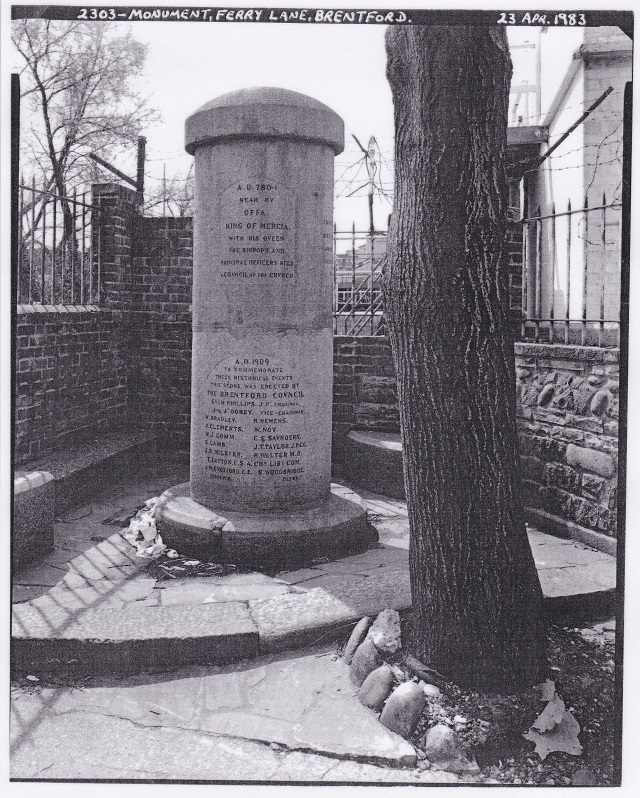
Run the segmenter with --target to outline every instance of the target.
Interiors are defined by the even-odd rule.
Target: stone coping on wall
[[[620,353],[619,348],[605,348],[577,345],[540,343],[514,342],[514,352],[516,356],[534,357],[564,360],[562,359],[611,364],[619,363]]]
[[[52,474],[44,470],[28,471],[21,470],[14,473],[14,482],[13,489],[14,495],[26,492],[46,484],[54,479]]]
[[[64,447],[23,465],[15,472],[15,476],[24,479],[23,475],[38,471],[51,474],[55,483],[55,510],[58,514],[80,503],[96,491],[97,486],[104,487],[128,468],[134,468],[137,462],[144,462],[153,457],[156,435],[151,431],[128,428],[97,436],[82,443]]]
[[[25,473],[38,470],[50,471],[56,479],[74,472],[119,453],[130,447],[153,440],[155,435],[146,430],[131,428],[126,428],[96,436],[84,442],[64,447],[60,450],[54,451],[28,463],[20,466],[20,472]]]
[[[19,471],[14,474],[13,493],[14,497],[11,533],[11,562],[14,570],[40,557],[47,556],[54,548],[55,486],[53,474],[45,471]]]
[[[568,344],[560,344],[525,342],[515,341],[514,346],[514,355],[519,356],[540,357],[558,359],[575,359],[581,361],[608,363],[612,364],[620,362],[620,348],[609,348]],[[364,336],[334,335],[334,342],[339,343],[355,343],[366,346],[375,345],[389,345],[389,336]]]
[[[108,309],[94,305],[65,305],[61,304],[57,305],[50,304],[33,303],[35,304],[18,304],[16,311],[17,315],[32,314],[76,313],[89,312],[93,313]]]

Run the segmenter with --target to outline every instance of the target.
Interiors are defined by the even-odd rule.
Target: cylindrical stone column
[[[326,547],[337,524],[343,544],[345,518],[327,518],[336,511],[336,496],[331,493],[333,202],[333,161],[344,145],[344,123],[330,108],[307,96],[274,87],[236,91],[209,102],[186,120],[186,149],[195,156],[195,191],[191,455],[190,501],[225,521],[217,545],[235,560],[286,559],[289,548]],[[354,514],[354,499],[341,497],[337,501],[345,503],[348,517]],[[362,508],[358,505],[356,539],[364,527]],[[169,529],[172,545],[180,549],[179,533]]]
[[[195,155],[195,191],[191,470],[191,494],[194,500],[217,511],[267,511],[318,506],[328,495],[330,482],[332,363],[332,291],[333,159],[344,148],[343,122],[333,111],[313,99],[281,89],[248,89],[220,97],[194,113],[186,122],[186,149]]]

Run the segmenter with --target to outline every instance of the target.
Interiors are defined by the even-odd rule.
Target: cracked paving
[[[12,777],[79,778],[92,775],[107,778],[163,778],[277,780],[339,780],[453,783],[459,779],[451,774],[416,771],[413,747],[378,723],[377,715],[359,704],[345,664],[332,656],[333,648],[323,647],[281,656],[268,656],[232,666],[187,668],[168,674],[138,676],[80,689],[48,687],[15,688],[13,692],[12,737]]]

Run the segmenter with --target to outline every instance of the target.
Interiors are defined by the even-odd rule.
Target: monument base
[[[330,497],[318,507],[306,510],[278,513],[249,513],[227,512],[219,515],[190,498],[190,483],[183,483],[164,492],[156,509],[157,528],[165,544],[180,554],[200,559],[253,567],[283,568],[296,567],[319,557],[334,559],[340,555],[363,550],[377,541],[377,534],[366,518],[366,509],[360,496],[343,486],[332,484]]]

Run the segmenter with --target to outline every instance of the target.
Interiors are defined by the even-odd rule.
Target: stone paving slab
[[[249,601],[253,599],[267,598],[282,595],[288,591],[288,586],[284,584],[272,583],[271,584],[239,585],[210,585],[202,599],[202,603]],[[163,607],[175,604],[193,603],[191,599],[183,594],[178,594],[178,590],[166,589],[161,591],[160,603]]]
[[[35,607],[27,603],[14,607],[12,627],[12,665],[17,672],[26,671],[64,673],[128,673],[195,662],[223,663],[257,656],[259,652],[258,629],[251,618],[246,604],[238,602],[163,607],[151,607],[128,604],[116,610],[112,607],[90,608],[74,614],[61,606]]]
[[[364,491],[360,494],[365,501],[370,512],[381,517],[387,517],[391,518],[401,516],[408,517],[406,502],[402,500],[385,497]]]
[[[256,782],[278,783],[319,782],[348,782],[364,784],[457,784],[462,780],[453,774],[376,765],[355,761],[343,761],[323,755],[299,751],[275,750],[266,744],[167,726],[150,727],[137,725],[124,718],[87,713],[80,710],[57,714],[54,707],[40,706],[38,720],[26,733],[13,724],[14,737],[10,775],[13,779],[108,780],[134,781],[156,779],[175,781]],[[22,697],[34,705],[38,700],[36,695]],[[25,700],[17,701],[23,713]]]
[[[79,689],[46,688],[29,692],[14,691],[12,726],[15,768],[35,768],[35,750],[42,739],[42,726],[61,729],[75,740],[75,736],[66,718],[94,718],[93,728],[112,725],[112,719],[126,720],[141,728],[181,730],[210,738],[214,749],[223,737],[230,744],[248,742],[281,745],[287,753],[295,751],[348,759],[359,763],[382,764],[393,767],[413,767],[416,763],[416,752],[409,743],[380,724],[375,713],[359,704],[345,663],[332,657],[333,649],[323,646],[295,655],[261,657],[250,663],[224,667],[184,669],[169,675],[135,677],[104,686]],[[64,748],[72,744],[70,739],[62,746],[57,732],[50,767],[58,760],[67,761],[67,777],[75,771]],[[84,758],[95,752],[93,742],[84,738],[79,743],[78,754]],[[103,763],[108,766],[129,767],[131,754],[119,760]],[[249,778],[260,779],[260,766],[254,764]]]
[[[251,615],[259,630],[261,650],[265,652],[276,652],[317,643],[321,640],[334,639],[341,633],[346,635],[351,627],[361,616],[355,608],[328,593],[320,587],[300,594],[288,594],[277,599],[256,600],[249,603]]]
[[[256,628],[244,602],[231,602],[182,605],[160,608],[126,605],[120,613],[114,613],[108,608],[90,608],[81,613],[68,613],[64,607],[54,606],[45,614],[40,607],[25,604],[14,607],[12,630],[13,639],[50,638],[54,631],[56,636],[67,639],[120,640],[165,638],[192,638],[223,633],[230,634],[235,631],[239,634],[255,633]]]
[[[409,530],[405,502],[369,494],[363,495],[379,532],[380,546],[333,562],[314,561],[310,566],[272,576],[255,572],[216,576],[156,580],[147,570],[148,560],[136,557],[134,549],[109,522],[128,515],[154,494],[155,480],[144,477],[77,510],[56,528],[58,538],[53,560],[19,571],[14,583],[14,667],[60,667],[60,659],[75,660],[77,670],[83,665],[105,672],[119,664],[127,673],[149,661],[179,664],[178,640],[189,640],[193,650],[183,652],[190,662],[211,662],[211,643],[218,631],[226,661],[260,653],[276,652],[343,636],[364,615],[372,615],[389,606],[402,611],[411,607],[408,561]],[[580,543],[530,530],[529,537],[549,612],[572,617],[577,614],[607,617],[612,614],[616,572],[615,559]],[[239,644],[234,655],[232,643],[235,623]],[[118,653],[112,663],[106,660],[114,646]],[[171,641],[172,651],[162,651],[163,641]],[[82,657],[71,651],[77,643]]]

